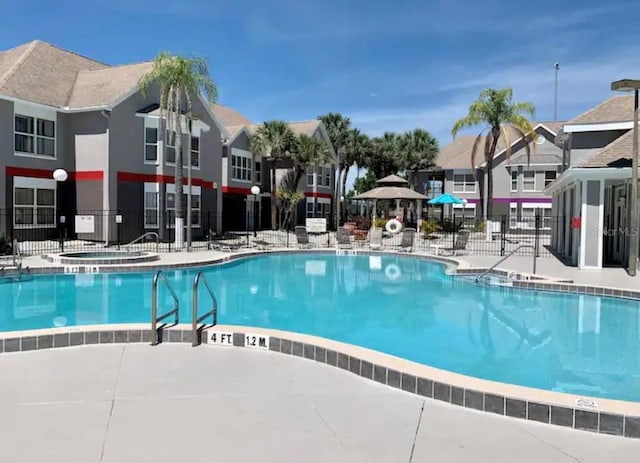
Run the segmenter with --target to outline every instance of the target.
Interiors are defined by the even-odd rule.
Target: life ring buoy
[[[386,223],[385,227],[386,231],[392,234],[396,234],[400,232],[402,229],[402,223],[396,219],[391,219]]]
[[[385,267],[385,275],[389,280],[394,281],[398,280],[399,279],[401,275],[401,271],[398,265],[396,264],[390,264]]]

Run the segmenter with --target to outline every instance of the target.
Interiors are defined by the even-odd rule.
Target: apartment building
[[[543,190],[558,177],[562,163],[562,149],[553,143],[562,123],[550,122],[533,123],[536,137],[532,146],[531,156],[527,157],[525,147],[521,141],[515,137],[511,146],[511,155],[507,157],[507,151],[503,141],[498,146],[493,163],[493,208],[491,220],[499,220],[503,217],[507,217],[509,229],[514,232],[526,232],[535,228],[535,216],[538,212],[542,217],[542,228],[551,230],[552,217],[551,196]],[[440,181],[442,186],[442,191],[467,200],[466,204],[454,205],[454,214],[465,217],[468,224],[483,216],[483,203],[486,199],[485,172],[486,166],[481,144],[473,166],[471,162],[471,152],[476,136],[465,135],[458,138],[441,149],[436,160],[437,169],[422,173],[418,183],[437,186]]]
[[[170,145],[160,118],[158,88],[142,95],[137,85],[140,78],[152,68],[151,62],[111,66],[40,41],[34,41],[0,53],[0,170],[4,173],[0,194],[0,233],[24,239],[55,237],[61,228],[70,237],[111,242],[118,236],[122,241],[134,238],[145,231],[155,231],[170,240],[176,203],[190,190],[193,196],[192,215],[194,238],[205,233],[204,217],[216,216],[222,205],[222,197],[217,192],[221,183],[222,137],[227,138],[226,131],[203,98],[193,99],[193,112],[196,119],[189,135],[183,119],[183,144],[185,164],[192,163],[193,180],[191,185],[185,185],[181,195],[175,191],[175,147]],[[68,180],[57,183],[52,174],[57,168],[68,171]],[[84,218],[82,230],[76,230],[78,216]]]
[[[254,123],[239,112],[223,105],[216,104],[211,108],[225,128],[229,136],[224,140],[222,164],[222,184],[224,216],[222,220],[222,229],[227,230],[252,230],[255,224],[258,228],[271,228],[271,199],[270,162],[268,158],[250,151],[250,139],[259,125]],[[299,204],[297,214],[298,223],[303,225],[305,217],[322,217],[331,220],[334,201],[336,162],[309,168],[297,188],[305,195],[305,200]],[[289,126],[296,135],[303,134],[320,139],[327,144],[334,159],[335,154],[323,123],[319,119],[310,121],[290,122]],[[276,176],[278,188],[293,166],[290,160],[280,160],[276,166]],[[252,194],[251,189],[255,185],[261,189],[258,197]]]

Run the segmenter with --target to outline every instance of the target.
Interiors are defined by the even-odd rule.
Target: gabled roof
[[[453,142],[443,147],[437,156],[436,165],[444,169],[471,169],[471,151],[477,135],[466,135],[460,137]],[[531,122],[535,132],[541,127],[554,135],[562,128],[563,122],[555,122]],[[504,153],[506,149],[503,137],[500,137],[495,153],[494,159]],[[479,145],[478,156],[476,160],[480,165],[484,165],[483,152],[485,139],[483,136]],[[514,134],[511,145],[512,147],[520,141],[520,135]]]
[[[605,167],[631,167],[631,159],[633,144],[633,131],[631,130],[621,136],[606,146],[595,155],[578,167],[600,168]]]
[[[40,41],[36,40],[1,53],[0,64],[0,94],[28,101],[56,107],[65,107],[74,89],[78,72],[86,70],[108,69],[107,65]]]
[[[606,100],[566,123],[567,125],[580,124],[591,124],[613,122],[624,122],[631,121],[633,117],[633,109],[634,97],[627,95],[617,95]]]
[[[314,135],[322,123],[320,120],[314,119],[314,120],[294,122],[289,122],[289,125],[293,131],[295,135],[304,134],[310,136]]]
[[[239,112],[229,107],[216,103],[211,105],[212,111],[216,116],[221,123],[227,128],[235,127],[240,126],[248,126],[252,125],[252,121]]]
[[[144,62],[135,64],[109,67],[105,69],[93,70],[82,70],[78,72],[74,87],[66,105],[71,108],[84,108],[107,105],[116,101],[121,97],[135,90],[141,77],[152,69],[153,62]]]

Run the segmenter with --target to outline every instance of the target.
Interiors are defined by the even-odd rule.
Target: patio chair
[[[310,243],[308,234],[305,226],[295,226],[295,232],[297,243],[300,248],[308,248],[312,247],[311,243]]]
[[[340,248],[352,248],[353,246],[351,242],[349,230],[344,227],[339,227],[336,234],[337,246]]]
[[[456,237],[456,239],[452,248],[443,248],[443,250],[447,252],[451,255],[456,256],[457,254],[466,252],[466,247],[470,236],[469,231],[465,230],[461,230]]]
[[[402,238],[401,242],[399,246],[401,252],[412,252],[414,244],[414,239],[416,230],[412,228],[405,228],[402,232]]]
[[[374,249],[381,250],[383,247],[382,240],[382,236],[383,232],[381,228],[377,228],[370,231],[370,241],[369,245],[370,249]]]

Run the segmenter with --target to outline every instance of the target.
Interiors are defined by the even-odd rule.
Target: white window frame
[[[253,181],[253,157],[251,152],[235,148],[231,148],[230,158],[231,180],[235,182],[251,184]],[[241,178],[236,175],[237,172],[243,172],[247,174]],[[246,166],[242,166],[242,160],[245,160]],[[240,165],[235,165],[237,159],[240,163]]]
[[[201,148],[202,138],[198,135],[193,135],[192,133],[190,142],[191,154],[190,152],[189,162],[191,162],[191,166],[193,170],[200,170],[201,158]],[[193,159],[192,158],[195,153],[197,156],[197,165],[193,163]],[[193,144],[194,139],[197,140],[198,149],[194,149],[194,142]]]
[[[143,200],[144,204],[144,229],[158,229],[160,222],[159,191],[159,183],[144,183],[144,196]],[[156,223],[152,224],[147,222],[147,210],[155,210],[156,214]],[[155,200],[156,204],[155,208],[149,206],[147,200],[147,194],[155,194]]]
[[[516,229],[521,227],[519,227],[518,216],[518,212],[519,206],[517,202],[511,202],[509,205],[509,228],[512,229]]]
[[[323,170],[323,182],[322,186],[330,188],[331,186],[332,170],[331,166],[325,166]]]
[[[557,168],[555,169],[549,169],[544,171],[544,186],[545,188],[558,178],[558,173]],[[552,180],[551,179],[548,183],[547,178],[547,172],[552,172],[556,175],[555,176]]]
[[[315,198],[313,197],[307,197],[306,200],[306,217],[308,218],[312,218],[314,217],[315,207]]]
[[[57,160],[57,130],[58,128],[57,111],[50,109],[27,104],[19,102],[14,102],[13,107],[13,117],[12,121],[13,139],[13,147],[14,155],[20,157],[26,157],[50,160]],[[33,138],[33,153],[18,151],[16,149],[16,135],[28,136]],[[18,116],[33,119],[33,133],[19,132],[15,131],[15,121]],[[53,137],[38,135],[38,120],[53,122],[54,133]],[[40,138],[53,141],[53,156],[48,155],[38,154],[38,139]]]
[[[159,123],[158,119],[144,118],[143,146],[144,163],[152,165],[158,165],[160,157],[158,148],[160,144],[158,138]],[[156,150],[156,160],[151,160],[147,159],[147,146],[155,146]],[[156,129],[156,139],[155,143],[147,142],[147,129]]]
[[[512,192],[516,192],[518,191],[519,183],[519,170],[516,166],[515,168],[512,168],[510,173],[511,177],[510,184],[510,191]],[[515,177],[514,179],[514,175],[515,173]],[[514,184],[515,182],[515,186],[514,188]]]
[[[261,184],[262,178],[261,179],[262,167],[262,159],[258,159],[254,161],[254,180],[257,185]]]
[[[177,157],[176,145],[175,141],[176,141],[178,135],[176,131],[172,131],[173,134],[175,134],[173,144],[170,143],[171,138],[172,138],[169,131],[165,129],[164,134],[165,132],[164,141],[164,146],[165,164],[171,166],[175,166],[175,162]],[[173,148],[174,156],[174,161],[169,161],[168,151]]]
[[[537,192],[537,171],[533,170],[523,170],[522,177],[522,191],[525,192]],[[526,188],[527,182],[527,174],[530,174],[533,173],[533,189],[528,189]]]
[[[476,182],[473,174],[465,173],[453,173],[453,193],[476,193]],[[462,183],[462,190],[456,188],[456,183]],[[456,181],[456,177],[462,177],[462,181]],[[473,189],[469,189],[469,185],[471,185]]]
[[[307,187],[311,187],[315,186],[316,182],[316,167],[314,166],[308,166],[306,170],[306,177]]]
[[[192,202],[192,208],[190,212],[197,211],[198,221],[197,225],[192,222],[192,228],[201,228],[201,211],[202,205],[201,186],[191,186]],[[175,215],[175,203],[178,199],[175,195],[175,184],[167,184],[165,191],[165,210],[169,212],[173,211]],[[171,218],[171,214],[166,214],[169,218],[167,226],[169,228],[175,228],[175,218]],[[174,194],[174,207],[168,207],[168,194]],[[189,185],[183,185],[183,195],[187,195],[189,190]],[[199,197],[198,203],[198,207],[194,207],[193,197]],[[185,216],[184,226],[186,227],[187,221]],[[185,208],[186,206],[186,200],[185,202]]]
[[[13,184],[12,200],[14,210],[13,217],[13,224],[15,229],[33,229],[56,228],[57,197],[57,184],[55,180],[44,179],[25,177],[13,177]],[[45,205],[39,208],[53,209],[53,223],[41,224],[37,223],[38,217],[37,190],[40,189],[53,191],[53,206],[49,205]],[[15,205],[17,188],[33,190],[33,205]],[[16,208],[25,209],[31,208],[33,211],[33,224],[16,224]]]

